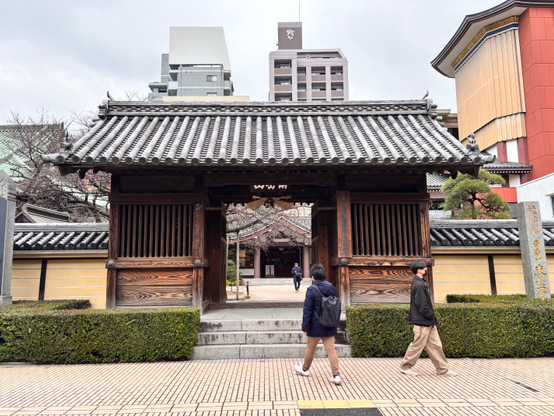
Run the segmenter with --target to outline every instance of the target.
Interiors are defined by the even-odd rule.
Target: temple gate
[[[443,128],[431,100],[325,103],[252,103],[106,102],[100,106],[99,117],[86,135],[75,143],[64,143],[62,153],[44,156],[45,161],[55,163],[62,173],[77,172],[82,176],[90,169],[112,173],[107,298],[107,307],[178,306],[215,307],[225,302],[225,204],[251,202],[253,185],[286,184],[289,202],[312,202],[312,263],[321,262],[328,271],[328,279],[338,287],[343,303],[408,302],[411,277],[408,267],[414,259],[427,260],[432,279],[428,208],[425,174],[430,171],[473,172],[489,160],[473,146],[468,150]]]

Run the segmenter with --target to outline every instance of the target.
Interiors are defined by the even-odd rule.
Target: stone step
[[[300,359],[304,357],[305,345],[295,344],[270,344],[244,345],[235,344],[231,345],[199,345],[194,348],[194,352],[193,359],[198,360],[238,359],[258,359],[281,358],[296,358]],[[337,355],[341,358],[347,358],[351,357],[351,349],[350,345],[340,344],[335,344]],[[315,358],[326,358],[326,353],[323,344],[321,343],[316,347]]]
[[[306,335],[301,331],[230,331],[228,332],[218,331],[216,332],[202,332],[198,333],[198,345],[212,345],[255,344],[306,344]],[[348,343],[346,332],[339,331],[336,337],[336,343]]]
[[[199,332],[219,332],[242,331],[299,331],[302,327],[302,319],[242,319],[240,320],[202,320],[200,326]],[[346,325],[345,318],[341,317],[341,329],[344,330]]]
[[[302,319],[243,319],[241,320],[202,320],[200,326],[200,332],[219,332],[242,331],[290,331],[301,330],[302,324]]]
[[[306,344],[306,337],[304,333],[300,331],[235,331],[233,332],[203,332],[198,334],[198,345],[213,345],[246,344]]]

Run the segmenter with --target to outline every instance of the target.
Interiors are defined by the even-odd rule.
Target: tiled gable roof
[[[44,156],[44,160],[75,169],[97,167],[107,170],[121,169],[130,165],[170,167],[191,166],[304,166],[377,166],[420,167],[430,171],[435,167],[456,167],[463,171],[490,161],[480,152],[470,152],[443,128],[437,119],[436,107],[430,99],[409,101],[377,101],[329,103],[227,103],[105,102],[101,107],[99,118],[89,132],[74,144],[66,143],[62,153]]]
[[[14,250],[83,250],[104,249],[108,249],[108,223],[43,223],[41,224],[14,224]]]

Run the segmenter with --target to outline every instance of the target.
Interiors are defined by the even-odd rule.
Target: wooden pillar
[[[431,242],[430,233],[429,210],[429,199],[419,202],[420,231],[421,239],[420,239],[422,250],[422,258],[429,259],[431,258]],[[427,282],[431,298],[434,303],[434,301],[433,260],[427,260],[427,264],[428,269]]]
[[[41,270],[39,283],[39,287],[38,300],[44,300],[45,289],[47,273],[48,264],[48,260],[47,259],[43,259],[41,263]]]
[[[254,278],[257,279],[261,278],[261,253],[259,248],[254,249]]]
[[[107,309],[116,308],[117,272],[115,268],[115,261],[118,256],[119,237],[119,203],[114,201],[110,201],[109,235],[107,268],[106,305]],[[110,198],[112,195],[117,196],[119,193],[119,175],[112,175],[111,180],[111,189]]]
[[[336,195],[338,234],[337,236],[338,240],[338,253],[333,253],[333,255],[338,255],[339,258],[352,258],[351,218],[350,191],[337,191]]]
[[[192,303],[193,307],[202,308],[203,297],[204,275],[203,263],[204,253],[205,212],[205,205],[203,201],[196,201],[193,206],[193,239],[192,250],[194,265],[192,289]]]
[[[336,196],[336,201],[337,207],[336,211],[337,219],[337,253],[333,253],[333,256],[337,255],[339,263],[337,281],[337,289],[343,305],[346,306],[350,304],[350,281],[349,268],[347,262],[352,256],[352,239],[351,216],[350,191],[337,191]]]
[[[327,272],[329,272],[329,232],[328,223],[329,211],[318,210],[317,216],[318,216],[317,224],[318,228],[318,238],[317,240],[318,248],[317,252],[318,256],[314,261],[321,263]]]
[[[302,247],[302,265],[303,277],[306,278],[310,278],[310,270],[309,251],[309,247],[305,245],[305,246]]]

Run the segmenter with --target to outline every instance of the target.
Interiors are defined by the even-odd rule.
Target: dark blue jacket
[[[291,271],[293,278],[295,282],[298,280],[302,281],[302,269],[299,267],[293,267],[293,269]],[[298,278],[296,278],[295,273],[298,272],[299,274]]]
[[[338,296],[336,288],[329,282],[325,280],[315,280],[309,288],[307,289],[303,312],[302,331],[307,333],[308,337],[324,337],[335,336],[337,333],[337,328],[328,328],[321,326],[314,311],[320,315],[321,311],[321,297],[317,291],[313,286],[316,285],[325,296]]]

